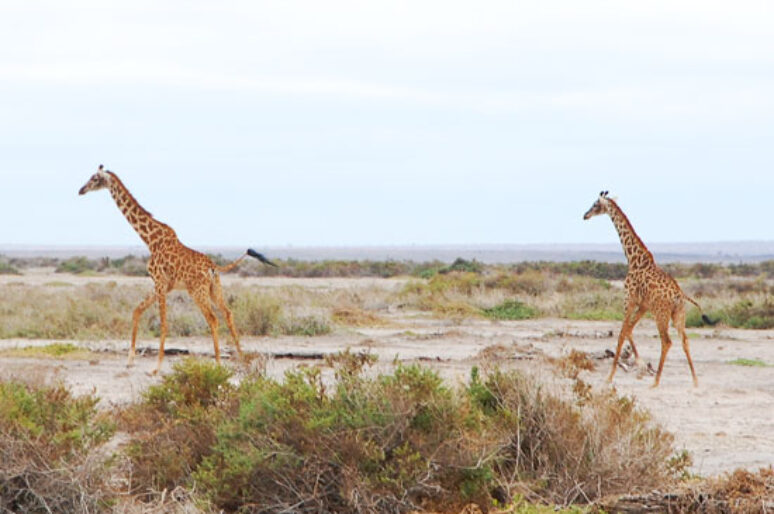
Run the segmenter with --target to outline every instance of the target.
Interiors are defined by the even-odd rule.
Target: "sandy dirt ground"
[[[652,389],[653,376],[640,377],[638,371],[618,369],[613,385],[619,394],[630,396],[651,412],[656,421],[675,434],[677,449],[687,449],[694,459],[693,471],[703,476],[714,476],[740,467],[752,470],[774,464],[774,367],[750,367],[730,363],[737,359],[758,359],[774,366],[774,331],[718,329],[690,329],[692,354],[699,379],[699,388],[692,387],[689,369],[679,342],[669,352],[659,389]],[[242,346],[246,352],[313,354],[337,352],[351,347],[352,351],[369,351],[380,356],[378,367],[386,368],[396,359],[405,362],[421,361],[435,368],[450,381],[466,381],[472,365],[497,365],[523,369],[557,385],[564,381],[545,357],[560,357],[575,349],[597,354],[614,348],[620,324],[616,322],[551,319],[504,322],[469,320],[457,323],[412,313],[392,313],[387,326],[372,328],[337,328],[332,334],[318,337],[242,337]],[[96,392],[105,408],[138,399],[143,390],[161,378],[147,375],[157,363],[154,355],[139,356],[133,368],[126,368],[127,339],[95,342],[72,342],[95,351],[86,358],[72,359],[0,357],[0,376],[21,376],[64,381],[76,393]],[[267,287],[286,285],[329,289],[370,286],[396,288],[402,285],[401,281],[372,279],[262,279],[249,279]],[[656,367],[661,348],[654,323],[646,318],[635,329],[635,341],[644,360]],[[213,356],[211,339],[196,337],[167,340],[167,349],[185,349],[196,355]],[[321,360],[273,357],[266,361],[266,372],[277,377],[293,366],[319,364]],[[581,378],[596,388],[612,387],[605,382],[612,360],[599,360],[595,370],[582,372]],[[49,344],[49,340],[0,340],[0,349]],[[21,280],[29,284],[52,279],[33,275],[1,279],[5,281]],[[57,276],[56,280],[80,282],[112,279]],[[162,373],[168,373],[179,356],[167,356]],[[157,348],[158,340],[139,340],[138,347]],[[148,284],[148,279],[120,279],[124,281]],[[231,280],[245,281],[236,277],[223,277],[226,288]],[[231,346],[224,340],[226,356]]]

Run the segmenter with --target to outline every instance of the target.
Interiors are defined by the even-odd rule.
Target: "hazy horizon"
[[[619,243],[578,244],[546,243],[541,244],[492,244],[470,245],[459,244],[429,245],[299,246],[253,246],[270,257],[278,259],[315,260],[402,260],[419,262],[436,260],[450,262],[457,258],[475,259],[487,263],[505,263],[529,261],[565,261],[594,260],[606,262],[626,262]],[[758,262],[765,260],[774,260],[774,240],[768,241],[740,241],[692,243],[653,243],[648,246],[658,262],[705,262],[728,263]],[[65,258],[77,256],[118,258],[128,255],[148,255],[148,248],[142,245],[104,245],[78,246],[56,245],[0,245],[0,255],[8,257],[46,257]],[[241,254],[246,247],[206,245],[194,249],[233,258]]]

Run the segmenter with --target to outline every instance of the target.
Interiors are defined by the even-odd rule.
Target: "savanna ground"
[[[364,377],[391,376],[410,366],[433,371],[448,388],[461,387],[476,399],[475,369],[490,377],[513,370],[556,397],[581,405],[599,397],[632,400],[663,433],[653,452],[675,469],[668,480],[662,475],[630,492],[677,490],[689,483],[723,489],[712,480],[745,482],[739,494],[763,498],[744,509],[772,508],[774,482],[769,468],[774,461],[774,349],[773,266],[678,266],[670,270],[717,324],[702,327],[698,311],[691,308],[688,332],[700,386],[693,389],[686,361],[675,332],[659,388],[651,390],[653,375],[625,360],[611,387],[605,380],[620,325],[624,267],[597,263],[527,264],[503,267],[460,261],[449,267],[438,263],[412,266],[398,263],[282,263],[281,276],[266,276],[274,271],[251,265],[221,278],[249,363],[237,363],[226,330],[221,326],[221,347],[233,372],[227,383],[251,382],[252,372],[281,384],[289,372],[317,370],[320,392],[341,384],[341,370],[324,358],[344,352],[371,356]],[[52,262],[4,263],[7,273],[0,276],[0,380],[42,385],[63,384],[70,395],[92,397],[98,412],[130,411],[147,402],[149,388],[159,385],[187,360],[175,350],[210,359],[214,353],[206,325],[187,295],[175,292],[168,302],[171,331],[161,377],[147,374],[156,366],[158,315],[151,308],[142,320],[138,348],[148,350],[131,369],[125,366],[132,309],[151,288],[139,259],[89,261],[76,259],[41,267]],[[479,493],[462,480],[463,497],[476,501],[484,511],[495,505],[519,508],[513,498],[564,505],[600,502],[602,496],[624,494],[627,488],[598,486],[598,499],[580,486],[551,494],[493,477],[501,493]],[[646,317],[633,334],[647,365],[657,367],[660,345],[654,323]],[[228,510],[245,507],[221,491],[199,465],[193,476],[216,492],[208,501]],[[405,498],[395,503],[364,502],[360,491],[360,507],[404,512],[420,505],[440,509],[444,500],[425,504]],[[132,432],[120,423],[108,446],[120,449]],[[165,484],[149,478],[158,494],[184,483],[182,479]],[[404,478],[379,477],[380,488],[410,482]],[[480,426],[476,432],[499,433],[507,427]],[[157,494],[149,504],[163,510],[165,499]],[[636,466],[627,461],[632,470],[619,470],[623,482]],[[462,501],[456,495],[451,502],[458,512]],[[413,435],[417,453],[423,454]]]

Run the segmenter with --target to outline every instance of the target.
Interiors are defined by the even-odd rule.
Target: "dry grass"
[[[549,359],[557,368],[563,376],[573,379],[577,379],[581,371],[591,371],[595,369],[595,365],[586,352],[572,349],[569,353],[557,359]]]
[[[235,316],[239,331],[248,335],[313,335],[330,332],[333,324],[348,327],[378,326],[385,324],[384,312],[417,312],[458,321],[470,318],[489,318],[501,320],[553,317],[572,319],[617,320],[622,318],[623,294],[621,283],[585,276],[533,269],[485,271],[451,271],[413,280],[395,292],[393,284],[311,288],[294,286],[272,287],[233,285],[225,289],[227,301]],[[0,338],[32,338],[88,340],[127,337],[133,309],[150,290],[150,286],[112,282],[63,287],[59,285],[28,285],[21,282],[0,285]],[[712,278],[689,278],[682,281],[684,289],[701,303],[709,316],[728,326],[750,328],[774,327],[774,304],[771,279],[733,276]],[[208,328],[200,313],[186,293],[173,291],[168,300],[169,335],[178,337],[207,335]],[[143,316],[140,327],[141,337],[157,337],[160,327],[157,310],[154,306]],[[689,307],[688,324],[693,327],[702,325],[699,309]],[[226,336],[225,323],[221,323],[221,329]]]
[[[366,311],[357,307],[342,307],[333,309],[332,318],[335,324],[353,327],[363,327],[384,326],[388,324],[384,319],[372,312]]]
[[[767,467],[755,472],[739,469],[720,477],[702,481],[695,480],[669,493],[655,491],[645,495],[628,495],[623,498],[605,502],[604,508],[612,511],[633,512],[667,512],[756,514],[770,512],[774,506],[774,469]]]
[[[73,360],[90,360],[95,358],[96,354],[86,349],[81,348],[70,343],[54,343],[42,346],[27,346],[15,348],[9,348],[0,350],[0,356],[7,357],[16,357],[40,359]]]
[[[131,330],[132,312],[149,291],[146,287],[109,282],[66,287],[0,284],[0,338],[15,338],[81,340],[93,340],[126,338]],[[317,293],[296,288],[282,288],[265,291],[257,288],[235,287],[226,291],[226,296],[240,332],[251,335],[314,335],[330,332],[329,311],[325,297]],[[169,336],[178,337],[208,335],[209,329],[203,317],[189,296],[183,292],[175,291],[167,299]],[[139,336],[147,338],[158,337],[160,329],[158,311],[155,305],[142,316],[139,328]],[[223,335],[227,335],[227,325],[223,321],[220,327]]]

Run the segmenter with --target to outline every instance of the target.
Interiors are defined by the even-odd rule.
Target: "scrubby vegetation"
[[[111,495],[104,472],[107,463],[93,452],[113,434],[114,426],[108,415],[96,410],[97,398],[93,396],[73,397],[67,389],[60,385],[34,385],[15,380],[0,382],[0,498],[0,512],[96,512],[104,509]]]
[[[329,357],[325,368],[296,368],[277,380],[258,372],[233,372],[208,360],[186,359],[175,364],[174,371],[146,391],[139,402],[121,408],[99,411],[95,395],[75,397],[62,385],[34,384],[13,379],[0,382],[0,509],[9,512],[409,512],[426,511],[536,513],[558,511],[554,506],[570,507],[566,512],[617,511],[625,505],[643,510],[757,512],[761,505],[774,500],[774,473],[770,467],[754,472],[742,470],[701,482],[685,471],[692,461],[685,451],[675,453],[671,438],[632,399],[594,390],[575,376],[572,396],[554,393],[531,377],[515,371],[472,369],[466,384],[448,385],[432,369],[418,365],[399,365],[377,375],[370,369],[375,357],[347,352]],[[563,360],[560,369],[585,368],[588,360],[578,353]],[[121,443],[108,445],[118,430]]]
[[[31,386],[13,382],[0,383],[0,431],[4,465],[0,475],[0,500],[8,510],[97,512],[132,502],[159,505],[168,491],[181,491],[202,510],[234,512],[408,512],[429,509],[457,512],[472,502],[485,511],[500,508],[516,512],[540,511],[531,504],[555,505],[590,504],[605,496],[669,486],[681,470],[671,464],[672,439],[629,399],[610,392],[598,393],[581,384],[572,398],[557,397],[532,378],[515,371],[473,369],[466,385],[447,385],[432,369],[418,365],[397,365],[388,372],[375,375],[370,369],[375,357],[347,352],[328,358],[328,367],[296,368],[279,380],[255,372],[241,372],[237,384],[231,371],[208,360],[183,359],[159,384],[149,388],[139,402],[109,413],[96,412],[94,396],[74,398],[62,386]],[[99,448],[117,428],[129,438],[113,458]],[[109,483],[125,484],[119,490]]]
[[[14,266],[10,263],[4,258],[0,258],[0,275],[19,275],[20,271]]]
[[[331,332],[336,326],[359,327],[389,324],[389,311],[418,311],[432,316],[461,320],[467,318],[488,318],[501,321],[547,317],[595,320],[621,320],[623,315],[622,277],[627,269],[622,265],[588,261],[569,263],[520,263],[509,266],[491,265],[460,259],[451,264],[351,261],[312,263],[287,260],[278,270],[244,264],[244,273],[281,273],[292,276],[393,276],[398,273],[401,277],[381,285],[360,286],[359,291],[298,287],[226,286],[227,299],[242,332],[252,336],[317,335]],[[39,287],[12,282],[0,286],[0,338],[19,337],[69,339],[93,339],[125,337],[130,328],[132,310],[148,292],[150,286],[104,281],[75,286],[59,280]],[[701,264],[668,266],[688,295],[699,301],[709,318],[722,326],[756,329],[774,328],[774,267],[770,262],[753,265],[722,266]],[[81,257],[59,261],[57,271],[89,276],[121,273],[144,274],[144,260],[136,258],[90,260]],[[181,337],[207,334],[208,326],[189,297],[182,293],[172,293],[168,302],[170,335]],[[141,321],[141,337],[156,337],[160,328],[157,311],[151,308]],[[687,326],[704,326],[702,312],[688,304]]]
[[[0,338],[25,338],[94,340],[126,337],[131,331],[132,311],[148,293],[149,288],[137,285],[120,285],[115,282],[103,283],[91,283],[78,287],[62,285],[29,286],[20,284],[0,285]],[[314,305],[316,297],[312,295],[302,298],[298,291],[284,289],[273,295],[261,295],[248,288],[236,288],[228,295],[228,302],[241,332],[250,335],[318,335],[330,332],[331,328],[328,312]],[[168,331],[172,337],[181,337],[209,334],[209,329],[205,320],[190,297],[182,291],[172,293],[168,298]],[[152,338],[159,336],[160,326],[158,310],[154,308],[148,310],[141,319],[139,337]],[[220,328],[227,337],[227,328],[223,322]],[[298,302],[288,303],[286,298],[298,298]]]

